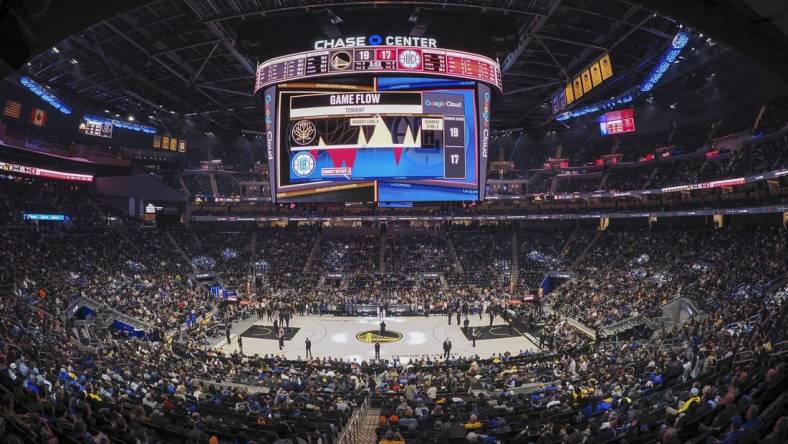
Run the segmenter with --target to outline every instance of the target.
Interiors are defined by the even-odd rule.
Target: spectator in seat
[[[386,432],[383,439],[378,444],[405,444],[405,440],[398,431],[390,430]]]
[[[449,439],[453,439],[464,438],[467,432],[463,425],[458,421],[456,417],[452,416],[447,424],[446,429]]]
[[[744,433],[742,429],[743,422],[743,418],[738,415],[731,418],[729,431],[719,440],[715,439],[712,436],[708,441],[709,444],[735,444],[741,438]]]
[[[690,391],[689,395],[687,399],[678,403],[678,410],[671,407],[667,407],[666,411],[669,415],[673,415],[673,416],[686,414],[693,406],[697,407],[700,402],[699,391],[696,387],[692,387]]]
[[[418,421],[414,417],[413,411],[408,409],[405,414],[403,418],[399,421],[399,425],[409,430],[416,430],[418,427]]]
[[[464,428],[467,430],[477,430],[482,428],[483,426],[481,422],[480,422],[475,414],[471,414],[468,421],[464,424]]]
[[[788,416],[782,416],[776,421],[774,426],[771,432],[765,436],[766,437],[759,442],[762,444],[780,444],[786,442],[788,439]]]

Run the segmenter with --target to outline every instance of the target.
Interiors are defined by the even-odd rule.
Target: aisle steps
[[[377,441],[376,430],[378,426],[378,420],[380,415],[381,409],[373,408],[367,408],[360,417],[360,420],[358,424],[358,439],[355,441],[360,444],[363,443],[376,443]]]

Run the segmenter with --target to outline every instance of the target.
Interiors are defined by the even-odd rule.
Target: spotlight
[[[134,116],[130,115],[129,115],[127,119],[129,120],[127,121],[133,122],[135,120]]]
[[[333,25],[335,26],[339,24],[343,23],[343,19],[330,10],[326,10],[329,18],[329,22]]]

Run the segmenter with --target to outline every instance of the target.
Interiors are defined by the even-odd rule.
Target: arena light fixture
[[[27,76],[21,76],[19,81],[22,85],[45,101],[64,114],[71,114],[71,109],[66,104],[51,93],[43,86]]]

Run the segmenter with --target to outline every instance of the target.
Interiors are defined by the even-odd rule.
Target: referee
[[[305,340],[306,357],[312,358],[311,345],[311,340],[307,337]]]

